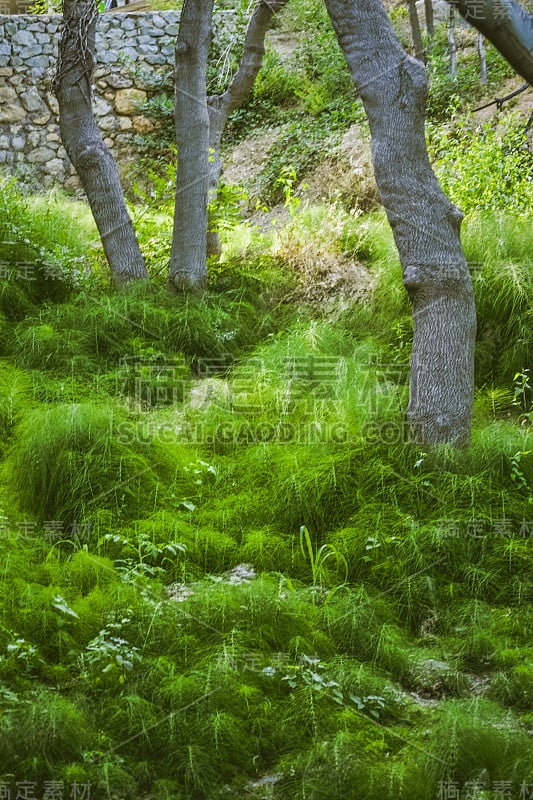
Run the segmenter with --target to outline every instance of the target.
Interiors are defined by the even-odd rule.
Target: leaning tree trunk
[[[242,58],[238,69],[227,90],[221,95],[215,95],[208,98],[208,106],[210,122],[210,149],[211,155],[209,175],[209,190],[210,200],[215,198],[222,172],[222,163],[220,155],[221,140],[229,115],[241,106],[252,88],[261,67],[265,51],[265,36],[274,16],[287,4],[288,0],[258,0],[247,27]],[[218,254],[220,248],[217,231],[211,231],[208,235],[208,255]]]
[[[58,101],[61,138],[66,151],[79,177],[88,199],[102,242],[115,284],[119,285],[148,276],[126,206],[117,166],[96,124],[92,110],[92,76],[94,61],[96,14],[94,0],[63,0],[63,30],[60,41],[54,88]]]
[[[209,174],[209,115],[207,106],[206,87],[207,62],[210,43],[213,0],[185,0],[182,8],[175,60],[175,94],[174,115],[176,139],[178,155],[173,235],[168,285],[171,291],[185,291],[198,292],[204,290],[207,280],[207,213]]]
[[[431,168],[425,142],[424,123],[427,89],[424,66],[404,53],[380,0],[325,0],[333,25],[365,107],[371,131],[373,164],[377,183],[400,256],[404,282],[412,303],[414,323],[410,395],[407,416],[412,438],[422,444],[451,443],[464,447],[469,442],[473,396],[473,372],[476,323],[472,284],[460,241],[461,212],[446,198]]]
[[[485,0],[480,4],[478,0],[448,0],[470,24],[483,34],[496,48],[516,71],[533,86],[533,16],[514,0]]]

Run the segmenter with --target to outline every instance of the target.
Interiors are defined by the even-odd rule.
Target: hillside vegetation
[[[533,538],[533,455],[531,367],[533,289],[531,156],[523,132],[528,116],[513,107],[479,121],[467,109],[509,86],[512,75],[496,53],[488,52],[489,85],[480,88],[467,31],[456,80],[448,77],[442,28],[431,45],[428,139],[436,170],[453,200],[464,210],[463,244],[472,273],[478,313],[475,410],[471,448],[458,452],[442,446],[426,453],[410,441],[404,427],[412,321],[394,243],[366,166],[364,117],[319,4],[295,2],[278,24],[253,96],[232,121],[228,151],[262,140],[269,156],[253,159],[240,184],[227,182],[212,213],[222,227],[223,259],[210,265],[209,289],[203,297],[169,297],[164,287],[172,218],[172,167],[166,167],[168,111],[161,96],[159,141],[145,142],[144,180],[131,185],[132,210],[152,279],[117,293],[110,287],[95,227],[85,206],[60,192],[35,196],[14,179],[0,182],[0,553],[0,784],[17,796],[17,784],[28,781],[42,800],[54,780],[67,797],[136,800],[405,800],[526,798],[533,795],[533,619],[531,553]],[[390,11],[402,36],[407,36],[403,9]],[[357,163],[349,161],[349,143],[362,141]]]

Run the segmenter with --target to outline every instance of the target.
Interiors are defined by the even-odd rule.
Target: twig
[[[488,103],[479,107],[472,109],[472,113],[482,110],[489,107],[493,105],[497,106],[498,110],[501,110],[502,105],[506,102],[524,91],[529,88],[530,84],[526,82],[523,86],[509,94],[501,98],[496,98]]]

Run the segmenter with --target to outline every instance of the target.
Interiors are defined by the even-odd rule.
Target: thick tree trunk
[[[209,97],[208,102],[210,125],[210,147],[211,157],[209,173],[209,199],[215,199],[222,172],[222,162],[220,156],[221,140],[229,115],[241,106],[252,88],[261,67],[265,51],[265,36],[274,16],[287,4],[288,0],[258,0],[247,28],[242,59],[238,70],[224,94]],[[220,246],[216,231],[211,231],[209,237],[208,255],[216,254]]]
[[[407,0],[410,23],[414,49],[415,57],[424,63],[426,60],[423,45],[419,20],[416,5],[416,0]]]
[[[424,121],[427,90],[424,66],[404,53],[380,0],[325,0],[333,25],[365,107],[371,130],[373,164],[378,187],[394,236],[403,269],[404,283],[413,305],[414,331],[411,370],[411,387],[407,418],[413,440],[425,445],[445,442],[464,447],[469,442],[473,396],[473,371],[476,322],[471,280],[460,242],[461,213],[444,195],[429,163],[424,133]]]
[[[207,62],[210,43],[213,0],[185,0],[181,14],[175,61],[175,94],[174,117],[178,156],[173,237],[168,284],[170,291],[203,291],[207,281],[207,212],[209,177],[209,115],[207,106],[206,87]]]
[[[448,0],[470,24],[483,34],[499,51],[515,70],[529,83],[533,85],[533,16],[514,0],[485,0],[481,3],[477,0]]]
[[[100,234],[105,254],[109,264],[114,282],[118,285],[148,276],[126,206],[117,166],[102,137],[95,121],[92,110],[92,76],[94,61],[95,31],[95,11],[94,0],[64,0],[63,11],[63,32],[60,40],[58,62],[54,85],[59,107],[60,128],[61,138],[66,151],[76,170],[86,194]]]

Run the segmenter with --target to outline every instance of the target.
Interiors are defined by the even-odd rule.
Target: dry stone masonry
[[[15,174],[24,174],[46,187],[58,182],[73,190],[78,188],[79,182],[60,142],[57,102],[51,88],[61,26],[61,15],[0,15],[0,169]],[[162,69],[172,68],[179,16],[176,11],[139,13],[108,13],[99,15],[97,20],[94,112],[103,135],[119,163],[132,156],[132,134],[146,134],[152,130],[152,122],[142,114],[141,104],[153,90]]]

